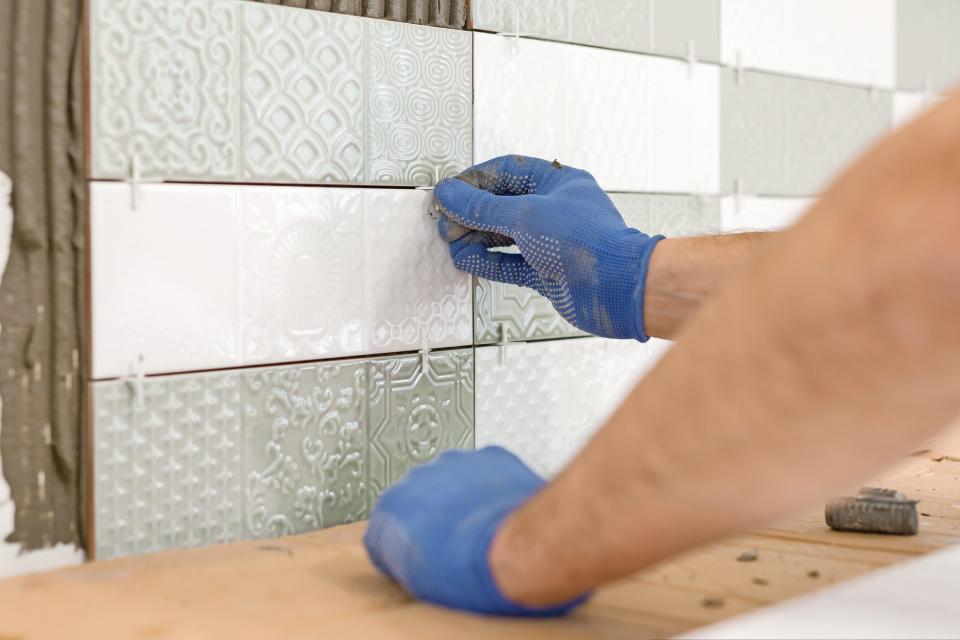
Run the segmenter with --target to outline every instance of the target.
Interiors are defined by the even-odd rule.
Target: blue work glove
[[[364,543],[372,563],[384,574],[397,582],[416,598],[455,609],[484,614],[537,617],[562,615],[583,602],[585,597],[555,607],[531,608],[507,600],[500,592],[492,577],[488,561],[488,552],[494,536],[506,518],[544,485],[544,481],[513,454],[500,447],[488,447],[477,451],[451,451],[441,454],[436,460],[415,468],[382,495],[372,512]]]
[[[506,156],[487,161],[437,185],[434,195],[441,213],[439,228],[441,237],[450,243],[450,251],[457,268],[483,278],[532,288],[549,299],[562,317],[581,330],[604,337],[648,340],[643,321],[643,302],[648,265],[655,245],[663,236],[649,236],[627,226],[613,203],[588,172],[535,158]],[[490,250],[514,244],[519,248],[519,255]]]

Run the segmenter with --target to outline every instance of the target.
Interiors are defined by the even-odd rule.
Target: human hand
[[[384,574],[397,582],[416,598],[448,607],[477,613],[516,616],[554,616],[564,614],[584,601],[585,597],[557,606],[541,608],[527,607],[510,601],[503,596],[492,575],[488,558],[490,545],[505,519],[544,485],[544,481],[513,454],[500,447],[487,447],[477,451],[450,451],[442,454],[434,461],[417,467],[382,495],[372,512],[364,543],[371,561]]]
[[[449,243],[454,263],[459,269],[487,279],[529,287],[547,297],[562,316],[573,325],[592,334],[612,338],[647,339],[643,319],[643,303],[647,269],[654,248],[662,236],[651,237],[627,226],[613,203],[588,172],[525,156],[504,156],[487,161],[437,185],[434,194],[442,215],[438,224],[441,237]],[[519,248],[520,255],[489,250],[514,244]]]

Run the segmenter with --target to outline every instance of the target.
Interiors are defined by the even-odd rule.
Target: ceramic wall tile
[[[383,490],[397,481],[413,466],[434,458],[440,451],[452,449],[472,449],[474,445],[474,362],[472,348],[447,352],[430,354],[427,370],[423,370],[421,358],[417,356],[375,360],[369,364],[367,394],[368,472],[367,479],[368,505],[373,505]]]
[[[721,52],[720,15],[721,0],[652,0],[653,20],[651,51],[659,54],[687,58],[691,52],[699,60],[719,62]]]
[[[590,171],[607,191],[715,192],[718,186],[719,107],[718,100],[719,71],[711,65],[689,66],[678,61],[635,54],[531,40],[506,38],[492,34],[475,34],[475,161],[511,153],[556,159]]]
[[[103,558],[237,540],[241,534],[243,484],[239,374],[216,374],[144,381],[141,396],[138,400],[124,381],[93,385],[95,533],[96,557]]]
[[[384,183],[402,185],[426,185],[468,167],[472,155],[471,92],[471,35],[465,32],[235,0],[95,0],[92,5],[91,51],[93,178],[128,177],[135,156],[141,174],[147,178],[228,182]]]
[[[662,355],[670,343],[655,340],[645,343],[588,338],[571,339],[477,348],[476,446],[500,445],[516,453],[538,473],[551,476],[560,470],[578,451],[629,391],[637,379]]]
[[[791,226],[815,201],[811,198],[759,197],[746,196],[742,197],[729,196],[723,198],[721,203],[722,217],[722,229],[723,233],[780,230]]]
[[[242,20],[244,139],[242,177],[248,179],[292,182],[296,181],[363,182],[366,160],[363,133],[366,125],[364,103],[365,25],[363,21],[322,12],[287,10],[275,7],[251,5],[243,7]]]
[[[138,209],[132,210],[130,186],[120,183],[91,184],[91,256],[93,324],[93,375],[97,379],[127,375],[140,369],[149,374],[415,350],[426,344],[433,349],[470,344],[471,298],[469,277],[455,269],[428,213],[431,197],[429,191],[407,190],[209,185],[143,185]]]
[[[366,401],[366,365],[361,362],[339,362],[334,363],[254,370],[243,373],[243,400],[245,465],[242,485],[245,489],[245,533],[250,537],[276,537],[358,520],[366,515],[365,405]]]
[[[719,56],[719,0],[608,0],[602,3],[588,0],[550,0],[543,2],[528,2],[521,0],[476,0],[471,3],[474,29],[497,32],[518,32],[533,37],[630,51],[647,52],[686,57],[691,49],[698,59],[716,61]]]
[[[721,0],[721,34],[724,63],[796,75],[891,88],[894,84],[896,37],[895,0],[779,0],[760,2],[753,0]]]
[[[889,131],[892,123],[892,93],[755,72],[743,72],[741,83],[735,70],[723,70],[721,93],[722,108],[721,145],[722,188],[724,193],[736,192],[765,195],[804,196],[815,194],[824,187],[831,177],[875,139]]]
[[[380,493],[416,464],[430,460],[445,449],[473,449],[474,394],[472,349],[430,352],[426,371],[419,355],[331,362],[147,378],[139,385],[119,380],[93,383],[94,414],[95,534],[98,559],[173,548],[303,532],[365,518]]]
[[[95,0],[90,7],[90,81],[92,173],[95,177],[114,178],[130,175],[132,161],[136,157],[143,175],[220,180],[237,178],[240,167],[241,121],[239,100],[241,67],[240,44],[240,4],[231,0]]]
[[[897,24],[896,29],[897,85],[902,88],[926,91],[946,91],[960,80],[960,4],[954,0],[897,0]]]
[[[472,133],[470,129],[472,90],[471,37],[469,33],[379,21],[367,21],[368,55],[367,86],[369,107],[367,181],[423,185],[434,184],[435,179],[455,175],[470,165],[472,156]]]
[[[475,278],[475,298],[474,302],[475,322],[474,329],[475,344],[493,344],[503,341],[526,341],[587,335],[571,325],[558,314],[548,300],[531,289]],[[610,193],[610,197],[629,225],[650,234],[662,234],[672,237],[718,233],[721,228],[720,204],[718,198],[665,194]]]

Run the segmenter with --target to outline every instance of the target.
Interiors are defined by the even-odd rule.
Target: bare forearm
[[[644,301],[644,324],[647,334],[654,337],[672,339],[721,285],[751,262],[768,243],[779,234],[772,233],[743,233],[662,240],[657,246],[652,256],[646,282]]]
[[[799,225],[771,241],[754,262],[734,275],[685,327],[674,348],[643,381],[570,467],[508,520],[494,542],[490,557],[495,577],[507,596],[528,604],[554,603],[705,541],[789,513],[871,473],[947,423],[960,412],[960,340],[955,327],[960,311],[960,260],[954,247],[960,228],[960,99],[953,99],[920,124],[885,142],[839,181]]]

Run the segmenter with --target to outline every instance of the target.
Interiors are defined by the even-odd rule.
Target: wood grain
[[[272,541],[255,541],[88,564],[82,567],[0,582],[0,638],[168,638],[183,639],[229,637],[233,639],[347,637],[412,639],[458,637],[463,639],[512,637],[557,639],[665,637],[796,596],[960,541],[960,463],[949,458],[960,451],[960,447],[941,446],[918,454],[878,478],[885,486],[897,488],[920,502],[921,528],[916,537],[878,536],[828,531],[820,514],[801,515],[774,526],[691,552],[601,589],[587,606],[564,620],[520,621],[468,616],[412,601],[398,588],[380,577],[367,562],[360,540],[365,525],[360,523]],[[736,559],[744,551],[756,549],[757,559],[746,562]],[[705,607],[706,597],[723,604]]]

